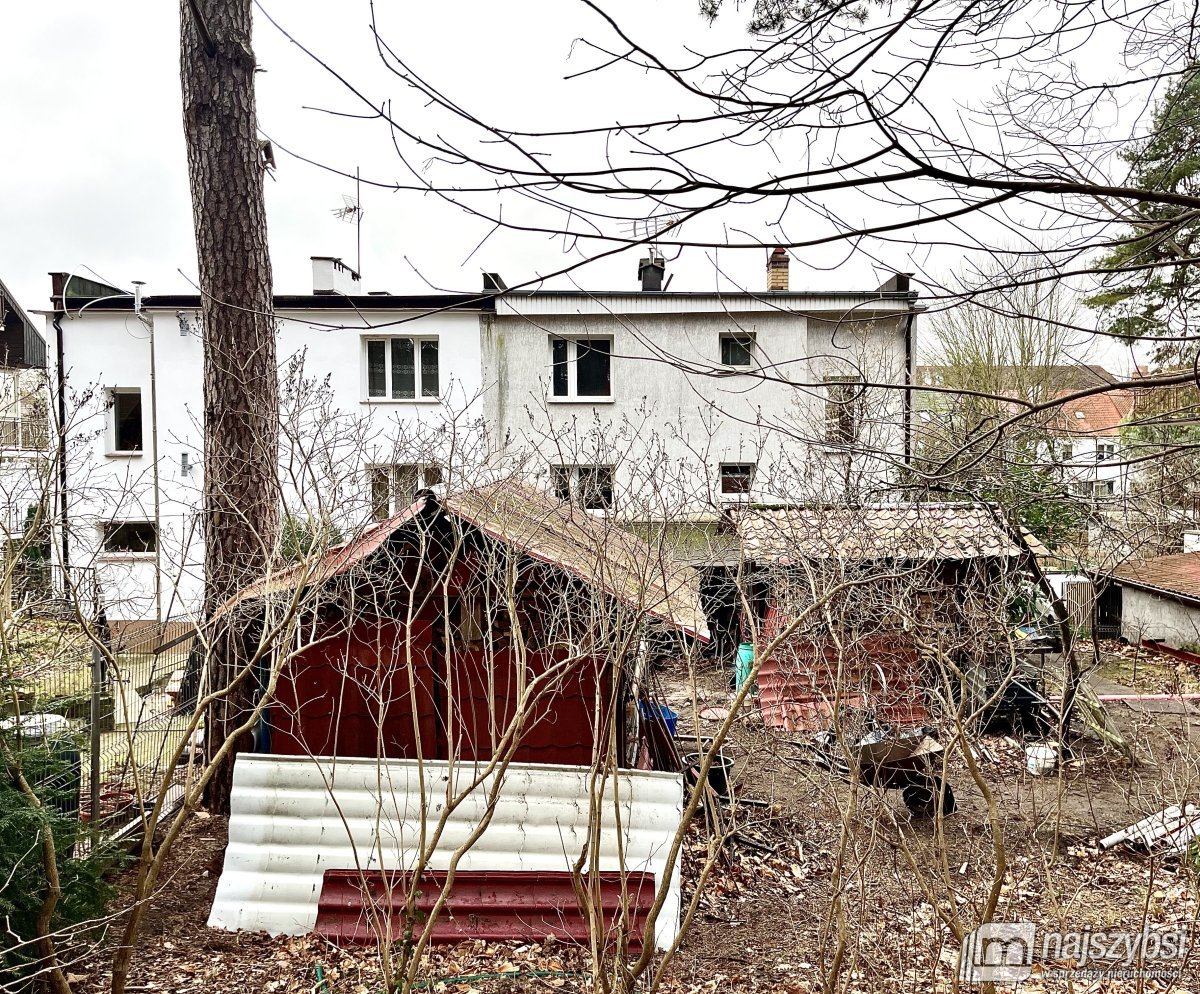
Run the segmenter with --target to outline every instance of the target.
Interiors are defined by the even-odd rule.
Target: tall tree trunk
[[[243,586],[265,572],[275,548],[279,523],[278,444],[278,392],[275,321],[272,312],[272,283],[255,104],[255,60],[251,47],[251,0],[181,0],[181,69],[184,119],[201,291],[204,346],[204,462],[205,618]],[[209,665],[209,690],[231,689],[227,697],[210,708],[205,731],[213,752],[241,721],[253,701],[256,683],[252,676],[239,679],[246,665],[239,632],[214,633]],[[207,801],[214,811],[228,813],[233,754],[213,775]]]

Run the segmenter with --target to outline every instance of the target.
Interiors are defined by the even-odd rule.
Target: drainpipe
[[[68,475],[66,461],[66,414],[63,331],[61,320],[65,306],[65,298],[59,298],[51,321],[55,330],[56,370],[55,374],[57,421],[57,447],[59,490],[58,498],[61,536],[61,557],[64,574],[68,573],[70,566],[69,533],[69,517],[67,501]]]
[[[912,328],[915,317],[915,308],[910,300],[910,307],[906,317],[904,336],[905,379],[903,413],[904,449],[904,463],[906,471],[911,473],[912,461],[913,372],[913,347]]]
[[[156,379],[156,349],[154,319],[143,312],[142,289],[145,281],[132,281],[134,289],[134,304],[135,316],[148,329],[149,336],[151,422],[151,444],[154,518],[156,539],[155,548],[155,592],[156,618],[160,628],[163,621],[162,600],[162,553],[163,537],[161,524],[160,471],[159,462]]]

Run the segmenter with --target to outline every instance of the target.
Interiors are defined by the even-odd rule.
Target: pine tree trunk
[[[279,522],[277,453],[278,437],[278,392],[275,321],[272,312],[272,284],[255,105],[255,61],[251,46],[251,0],[181,0],[181,70],[184,120],[201,291],[204,346],[204,460],[205,617],[265,570],[275,547]],[[246,664],[237,632],[214,636],[209,662],[209,691],[233,686],[229,695],[209,708],[205,735],[211,755],[243,720],[254,699],[254,677],[238,679]],[[228,813],[233,754],[215,771],[209,790],[209,806],[217,812]]]

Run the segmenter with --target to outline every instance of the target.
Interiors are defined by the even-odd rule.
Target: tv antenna
[[[625,232],[631,239],[645,242],[653,254],[657,254],[659,236],[666,228],[676,225],[670,229],[674,232],[680,225],[680,219],[686,215],[686,211],[655,212],[644,218],[636,218],[627,220],[622,226]]]
[[[344,206],[333,210],[334,216],[346,222],[356,224],[356,268],[360,281],[362,276],[361,257],[361,223],[364,212],[361,203],[361,184],[360,169],[356,167],[355,181],[356,181],[354,198],[343,193],[342,197]]]

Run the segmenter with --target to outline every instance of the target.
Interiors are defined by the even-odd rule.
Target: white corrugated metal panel
[[[324,871],[331,869],[412,869],[422,842],[420,773],[424,775],[429,830],[435,827],[444,810],[451,765],[443,761],[310,758],[242,754],[235,765],[228,847],[209,922],[212,927],[297,935],[313,930]],[[492,822],[457,865],[464,870],[570,870],[586,844],[592,776],[585,767],[514,764],[507,769]],[[620,851],[625,851],[624,870],[655,873],[656,886],[663,878],[667,853],[682,812],[683,788],[681,775],[624,770],[606,783],[600,809],[599,870],[622,870]],[[450,816],[426,868],[442,871],[480,821],[493,780],[489,776]],[[680,900],[678,865],[654,933],[660,949],[670,943],[678,932]],[[475,773],[474,765],[454,763],[455,782],[464,790]]]
[[[514,294],[495,298],[498,316],[562,315],[665,314],[708,313],[821,313],[823,317],[838,316],[848,320],[859,314],[866,320],[873,313],[902,314],[909,311],[911,302],[903,297],[884,296],[876,292],[812,293],[719,294],[642,292],[618,293],[578,293],[545,291],[532,295]]]

